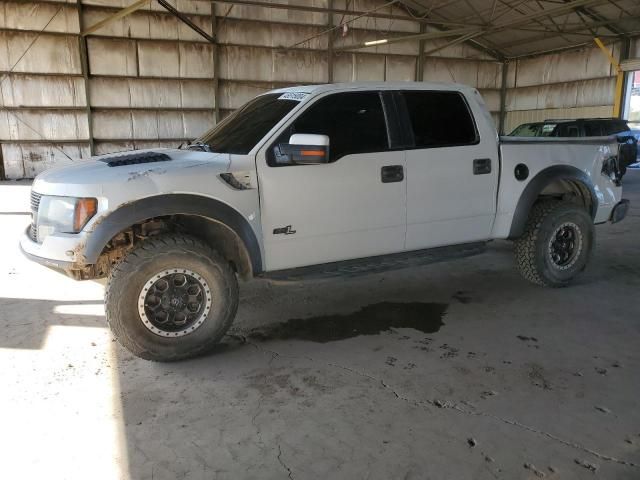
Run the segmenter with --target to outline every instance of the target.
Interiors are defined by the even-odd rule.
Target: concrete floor
[[[513,267],[510,243],[494,242],[487,254],[450,263],[356,279],[291,286],[272,286],[260,281],[245,285],[235,331],[249,339],[230,338],[218,352],[205,358],[174,364],[156,364],[134,358],[114,342],[104,325],[103,286],[95,281],[78,283],[21,258],[15,242],[27,222],[28,185],[0,185],[0,217],[0,365],[0,404],[2,420],[0,477],[34,479],[282,479],[636,479],[640,478],[640,170],[627,174],[625,196],[634,202],[630,215],[623,223],[598,227],[593,262],[573,287],[557,290],[540,289],[521,280]],[[293,319],[303,319],[277,328],[273,325]]]

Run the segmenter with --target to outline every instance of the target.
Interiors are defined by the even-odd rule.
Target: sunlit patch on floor
[[[101,316],[105,316],[104,306],[103,302],[98,303],[59,305],[54,307],[54,313],[58,314],[67,315]]]

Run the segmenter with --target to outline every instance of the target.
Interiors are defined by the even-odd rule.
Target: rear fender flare
[[[534,176],[527,185],[521,195],[516,207],[511,226],[509,237],[511,239],[521,236],[524,232],[529,213],[540,194],[545,188],[554,182],[560,180],[577,182],[584,186],[589,192],[591,200],[590,214],[593,220],[596,216],[598,205],[598,201],[594,186],[589,176],[583,171],[573,166],[567,165],[556,165],[544,169]]]

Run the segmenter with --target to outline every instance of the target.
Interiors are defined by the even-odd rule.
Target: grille
[[[29,235],[32,241],[37,242],[37,217],[40,203],[42,195],[32,191],[30,200],[31,206],[32,218],[32,222],[29,229]]]
[[[31,208],[32,212],[36,212],[37,213],[41,199],[42,195],[32,191],[31,194]]]

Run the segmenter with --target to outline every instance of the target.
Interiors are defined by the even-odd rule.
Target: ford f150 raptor
[[[79,279],[108,278],[105,301],[107,321],[117,339],[136,356],[159,361],[179,360],[205,352],[221,339],[234,319],[238,305],[238,279],[263,278],[296,280],[379,271],[479,253],[491,239],[513,239],[517,268],[526,279],[541,286],[563,287],[586,266],[594,241],[594,224],[621,221],[629,208],[622,196],[623,159],[615,137],[577,138],[538,138],[498,137],[490,114],[475,88],[451,84],[413,83],[355,83],[292,87],[272,91],[254,98],[192,143],[177,149],[158,149],[110,154],[43,172],[34,181],[31,195],[32,223],[21,240],[22,251],[30,258]]]

